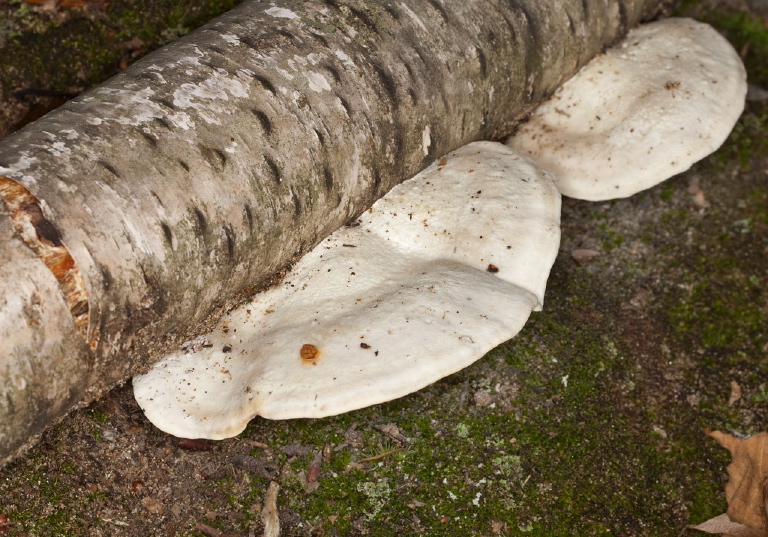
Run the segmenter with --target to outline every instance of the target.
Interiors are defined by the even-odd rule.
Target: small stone
[[[311,462],[307,472],[307,482],[311,484],[317,482],[319,477],[322,465],[322,454],[319,452],[317,452],[314,457],[312,462]]]
[[[494,533],[498,533],[505,532],[507,528],[507,526],[506,522],[492,520],[491,523],[492,529]]]
[[[473,394],[474,402],[476,406],[483,407],[489,406],[493,401],[493,397],[489,394],[485,392],[479,391]]]
[[[742,395],[742,390],[739,384],[735,381],[731,381],[730,385],[731,391],[728,403],[729,406],[732,406],[741,399]]]
[[[141,500],[142,506],[150,513],[159,515],[163,514],[164,509],[161,501],[156,498],[150,497],[146,497]]]
[[[748,101],[758,102],[761,101],[768,101],[768,90],[754,84],[748,84],[748,89],[746,99]]]
[[[311,446],[305,446],[299,443],[294,443],[281,448],[282,453],[289,457],[302,457],[308,454],[312,450]]]
[[[709,208],[711,205],[706,199],[703,191],[698,191],[694,196],[693,203],[695,207],[700,208]]]
[[[600,255],[600,252],[596,250],[583,248],[585,249],[576,249],[571,252],[571,257],[576,263],[580,264],[588,262]]]

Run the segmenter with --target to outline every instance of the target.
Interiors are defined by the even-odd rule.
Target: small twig
[[[240,537],[236,534],[225,533],[220,530],[199,522],[196,522],[195,529],[199,531],[208,537]]]
[[[388,424],[386,425],[374,425],[373,428],[384,434],[396,442],[401,445],[407,442],[406,436],[402,435],[396,425],[392,424]]]
[[[397,452],[401,451],[405,448],[400,447],[402,448],[396,448],[375,456],[364,458],[358,461],[358,463],[368,462],[376,460]]]
[[[202,532],[205,535],[211,537],[220,537],[221,533],[220,531],[212,527],[202,523],[198,522],[197,521],[195,529]]]
[[[277,505],[277,497],[279,489],[279,484],[273,480],[268,487],[264,499],[262,513],[262,519],[264,526],[263,537],[279,537],[280,533],[280,524]]]

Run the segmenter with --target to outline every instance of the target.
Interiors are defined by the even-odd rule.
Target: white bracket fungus
[[[366,212],[355,226],[339,229],[298,262],[281,283],[228,314],[202,344],[166,357],[147,374],[133,378],[136,401],[158,428],[180,437],[218,439],[237,435],[255,415],[276,419],[334,415],[404,396],[469,365],[500,343],[518,334],[532,311],[542,309],[545,284],[559,245],[560,196],[550,177],[526,158],[500,144],[480,141],[457,150],[393,190]]]
[[[506,144],[529,156],[551,173],[562,195],[593,201],[625,197],[651,187],[683,171],[718,148],[725,140],[743,110],[747,88],[745,69],[738,55],[726,39],[708,25],[689,19],[672,18],[641,26],[629,32],[624,41],[591,61],[559,89],[552,98],[536,109],[532,117]]]

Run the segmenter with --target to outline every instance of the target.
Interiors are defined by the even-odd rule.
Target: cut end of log
[[[45,218],[39,200],[21,184],[7,177],[0,175],[0,198],[5,204],[13,222],[13,227],[25,244],[30,247],[57,279],[78,331],[87,343],[90,314],[88,298],[81,272],[67,249],[62,243],[57,229]]]

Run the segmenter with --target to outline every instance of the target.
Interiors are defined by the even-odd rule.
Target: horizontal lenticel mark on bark
[[[207,50],[211,51],[223,57],[227,57],[228,56],[227,51],[226,51],[217,45],[210,44],[212,45],[208,45]]]
[[[253,219],[252,211],[250,207],[246,202],[243,206],[244,212],[248,227],[249,232],[252,232],[254,224]]]
[[[272,122],[266,114],[260,110],[256,109],[252,109],[251,111],[256,118],[257,118],[260,123],[263,130],[268,136],[272,134]]]
[[[199,235],[206,236],[208,227],[207,219],[203,212],[197,207],[193,207],[192,212],[195,218],[195,222]]]
[[[316,134],[321,147],[325,147],[325,138],[323,134],[318,129],[314,129],[315,134]]]
[[[154,117],[153,120],[159,124],[161,126],[166,129],[170,131],[174,131],[174,128],[168,121],[161,117]]]
[[[481,76],[485,79],[487,76],[487,61],[485,55],[483,51],[479,46],[475,46],[475,48],[480,66]]]
[[[573,34],[575,34],[576,30],[575,25],[573,19],[571,15],[567,10],[566,12],[566,16],[568,20],[569,31]]]
[[[428,0],[429,4],[439,13],[441,17],[445,22],[449,22],[450,18],[448,13],[443,5],[437,0]]]
[[[277,91],[271,81],[264,76],[257,74],[253,74],[252,77],[255,80],[266,90],[270,93],[275,96],[277,95]]]
[[[164,208],[165,206],[158,194],[153,190],[151,190],[149,191],[152,196],[157,202],[160,206]]]
[[[285,38],[289,42],[294,45],[301,45],[301,39],[293,33],[287,30],[281,29],[276,30],[276,34]]]
[[[372,189],[371,189],[374,197],[378,197],[382,181],[380,171],[376,165],[373,170],[372,176],[373,178]]]
[[[505,13],[502,18],[509,32],[513,42],[518,42],[517,30],[514,24],[508,17]]]
[[[198,148],[200,151],[202,156],[211,166],[216,172],[223,172],[224,169],[227,163],[227,158],[224,152],[216,148],[213,148],[198,144]]]
[[[152,102],[174,112],[176,109],[175,105],[167,99],[162,97],[151,96],[149,99]]]
[[[311,31],[306,34],[307,35],[316,41],[320,43],[323,47],[324,48],[330,48],[327,39],[323,36],[314,32],[315,31]]]
[[[628,29],[628,15],[626,7],[623,1],[619,1],[618,6],[619,16],[621,28],[625,30]]]
[[[115,282],[114,278],[108,268],[102,264],[98,262],[98,269],[101,276],[104,287],[108,290],[112,288]]]
[[[519,11],[522,15],[524,21],[530,33],[530,37],[533,41],[537,42],[540,37],[540,31],[537,23],[535,17],[531,14],[526,6],[522,5],[519,7]]]
[[[387,3],[383,7],[386,12],[390,15],[394,22],[399,22],[401,19],[401,15],[396,9],[395,5]]]
[[[345,98],[338,94],[336,95],[338,99],[340,104],[347,114],[349,116],[351,116],[352,112],[351,108],[349,104]]]
[[[393,105],[396,105],[398,101],[397,96],[397,89],[396,84],[391,74],[384,69],[380,64],[374,62],[370,62],[377,76],[390,99]]]
[[[102,160],[98,160],[98,164],[104,168],[117,178],[121,177],[117,170],[110,164]]]
[[[144,132],[140,131],[141,136],[153,147],[156,148],[158,144],[158,139],[149,133]]]
[[[301,214],[302,210],[299,198],[296,192],[292,187],[291,190],[292,200],[294,204],[295,214],[295,216],[299,216]]]
[[[403,56],[402,54],[398,56],[398,58],[400,62],[406,70],[411,80],[416,80],[416,76],[414,75],[413,68]]]
[[[173,234],[171,229],[167,223],[163,222],[161,222],[161,228],[168,246],[173,247]]]
[[[328,63],[324,63],[321,67],[329,73],[333,79],[336,84],[341,83],[341,75],[338,69],[333,65]]]
[[[139,78],[153,82],[157,82],[159,80],[160,74],[156,72],[152,71],[146,71],[148,72],[143,72],[138,75],[138,79]]]
[[[278,184],[282,184],[282,173],[280,168],[276,161],[269,156],[264,154],[263,158],[268,168],[268,172],[273,180]]]
[[[403,151],[405,147],[405,141],[403,135],[402,129],[395,125],[393,138],[394,144],[394,149],[396,161]]]
[[[227,251],[228,257],[231,261],[234,257],[235,253],[235,239],[234,232],[230,224],[224,224],[223,228],[226,239]]]

